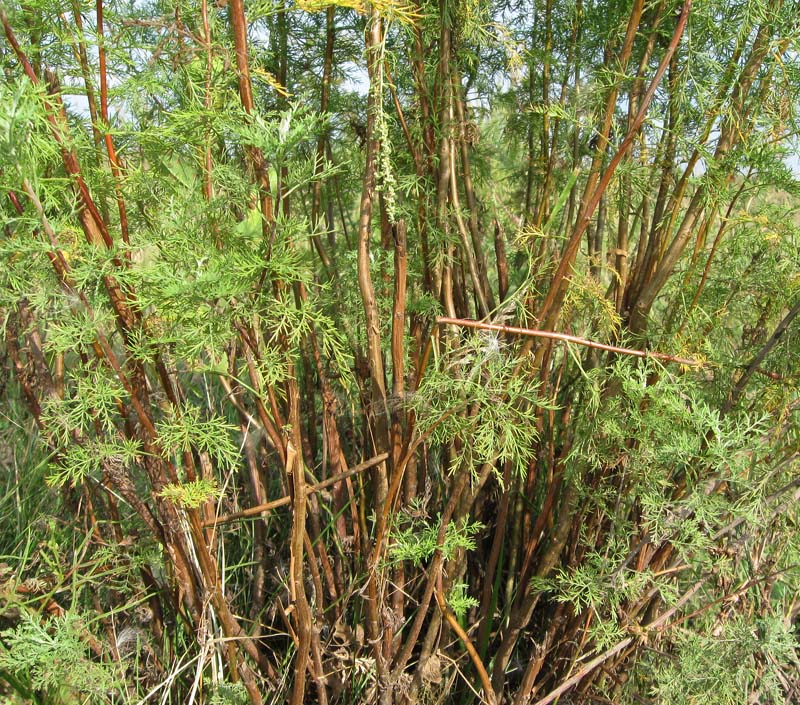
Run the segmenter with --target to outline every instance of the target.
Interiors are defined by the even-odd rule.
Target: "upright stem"
[[[247,35],[247,22],[244,11],[243,0],[230,0],[230,19],[232,27],[235,49],[237,72],[237,79],[241,103],[247,115],[254,115],[255,109],[249,65]],[[251,145],[247,149],[250,160],[253,166],[260,192],[260,203],[262,218],[262,231],[265,239],[271,242],[272,236],[272,223],[274,219],[273,200],[271,191],[268,164],[261,150]]]
[[[362,187],[358,234],[357,258],[358,282],[365,314],[367,345],[367,356],[371,389],[372,421],[376,453],[382,452],[388,445],[388,433],[385,376],[382,353],[379,315],[371,273],[370,243],[375,189],[377,152],[380,146],[375,134],[376,118],[378,111],[382,110],[381,99],[382,44],[383,40],[382,21],[377,9],[372,8],[368,18],[365,37],[369,87],[367,114],[365,166]],[[379,682],[385,683],[386,666],[382,646],[380,592],[378,582],[377,571],[372,570],[368,580],[366,600],[367,630],[373,649]],[[377,516],[382,516],[388,491],[386,464],[382,464],[373,469],[374,497],[373,508]]]
[[[115,190],[120,220],[120,229],[123,242],[129,243],[127,211],[120,187],[121,173],[120,162],[118,158],[110,130],[111,129],[108,112],[108,92],[105,42],[103,34],[103,0],[97,0],[96,7],[96,14],[98,41],[98,52],[100,83],[100,98],[101,118],[103,122],[104,139],[111,169],[115,182]]]
[[[606,117],[598,141],[598,151],[593,162],[593,170],[589,177],[585,191],[584,202],[578,221],[562,254],[559,265],[552,279],[548,293],[541,307],[538,318],[544,328],[551,328],[559,315],[565,291],[565,281],[578,250],[582,236],[590,224],[591,218],[617,167],[623,156],[637,135],[645,119],[649,105],[677,47],[687,22],[692,0],[685,0],[678,23],[669,46],[643,99],[639,110],[628,132],[603,174],[602,179],[593,171],[599,167],[608,137],[614,105],[609,99],[607,103]],[[621,53],[620,64],[623,68],[627,63],[643,8],[643,0],[636,0],[632,11],[624,46]],[[613,96],[616,100],[616,90],[612,90]]]
[[[357,257],[358,280],[365,316],[367,344],[367,351],[373,408],[372,413],[375,426],[375,449],[378,453],[385,450],[388,442],[386,416],[386,394],[385,375],[382,352],[379,314],[371,273],[370,245],[373,207],[375,195],[376,167],[377,152],[380,146],[375,134],[376,115],[381,109],[381,84],[380,75],[382,64],[381,50],[383,39],[381,17],[374,8],[367,23],[366,40],[368,71],[370,84],[367,111],[366,146],[365,165],[360,206]],[[373,475],[376,483],[376,508],[380,513],[387,491],[386,467],[381,465]]]
[[[324,163],[328,138],[328,128],[326,124],[318,137],[316,152],[316,161],[314,166],[315,178],[312,189],[311,221],[312,229],[312,242],[325,268],[330,271],[332,264],[319,233],[319,226],[322,203],[322,181],[321,174]],[[335,10],[333,4],[326,9],[326,39],[320,101],[320,115],[324,117],[327,115],[330,99],[330,89],[333,64],[333,53],[335,37]]]

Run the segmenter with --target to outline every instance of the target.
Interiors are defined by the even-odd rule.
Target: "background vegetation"
[[[798,383],[800,272],[796,162],[800,81],[798,7],[784,0],[639,0],[538,2],[298,0],[71,1],[0,2],[0,188],[0,305],[3,409],[0,421],[0,698],[9,703],[554,703],[779,703],[799,700]]]

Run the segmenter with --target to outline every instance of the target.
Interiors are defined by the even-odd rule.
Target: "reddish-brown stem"
[[[563,333],[515,327],[447,317],[437,317],[437,322],[442,325],[453,325],[470,328],[501,332],[509,334],[543,338],[577,344],[588,347],[625,355],[662,360],[688,366],[703,366],[703,361],[679,357],[663,353],[620,347],[601,343]]]
[[[108,112],[108,87],[104,30],[103,0],[97,0],[96,9],[100,87],[100,100],[101,118],[103,122],[104,139],[111,169],[115,182],[115,191],[120,221],[120,231],[124,243],[129,243],[127,211],[121,190],[121,173],[120,162],[118,158],[110,130],[111,129]]]
[[[234,38],[238,84],[241,103],[247,115],[252,115],[255,110],[249,66],[247,39],[247,22],[244,11],[243,0],[231,0],[229,10]],[[267,162],[260,149],[250,146],[247,151],[255,173],[260,192],[260,202],[262,218],[262,231],[265,238],[272,239],[272,223],[274,219],[273,201],[270,189],[270,182]]]
[[[95,244],[103,242],[109,247],[114,244],[84,180],[75,154],[65,143],[63,136],[68,130],[66,117],[58,95],[58,87],[55,75],[48,74],[48,91],[50,95],[50,101],[46,111],[46,118],[50,126],[51,134],[60,148],[65,169],[74,179],[83,206],[79,212],[79,219],[89,242]],[[25,53],[21,49],[4,10],[0,7],[0,22],[3,26],[6,36],[26,75],[34,85],[39,85],[40,81]]]
[[[560,309],[560,303],[563,298],[563,285],[580,245],[582,237],[589,225],[593,214],[608,186],[620,162],[638,134],[647,114],[648,108],[678,46],[689,16],[692,0],[685,0],[671,41],[647,90],[643,97],[638,111],[628,131],[581,212],[577,223],[571,235],[540,311],[538,318],[547,328],[553,325]]]
[[[80,65],[86,92],[89,113],[91,120],[92,133],[95,146],[99,153],[102,141],[102,137],[98,128],[99,122],[94,86],[91,78],[89,64],[88,54],[83,34],[83,22],[80,5],[78,0],[72,0],[73,17],[79,34],[75,51],[77,57]]]

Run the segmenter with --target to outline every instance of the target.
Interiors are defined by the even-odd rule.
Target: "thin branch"
[[[276,508],[291,504],[292,498],[288,495],[278,499],[251,507],[245,510],[220,516],[214,519],[205,521],[203,526],[215,526],[258,515]],[[306,488],[306,496],[317,492],[386,461],[389,453],[382,453],[341,473]]]
[[[703,366],[703,361],[679,357],[663,353],[621,347],[605,344],[571,335],[562,333],[501,325],[469,320],[446,317],[438,317],[436,322],[442,325],[446,324],[478,329],[496,331],[510,334],[545,338],[572,343],[616,353],[644,358],[651,358],[688,366]]]
[[[778,342],[794,319],[800,312],[800,300],[798,300],[793,307],[780,322],[769,339],[752,360],[743,374],[736,383],[729,398],[724,405],[722,412],[724,414],[728,412],[735,406],[742,394],[747,384],[753,375],[759,368],[761,364]]]

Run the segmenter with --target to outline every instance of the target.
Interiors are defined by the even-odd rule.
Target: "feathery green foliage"
[[[0,3],[0,324],[0,697],[12,702],[203,703],[537,702],[788,702],[797,698],[798,538],[800,239],[796,163],[800,75],[796,7],[782,0],[520,4],[471,0],[354,2],[202,0],[74,3]]]

